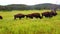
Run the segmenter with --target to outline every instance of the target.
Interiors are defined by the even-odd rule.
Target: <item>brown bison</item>
[[[57,13],[51,12],[44,12],[43,11],[42,16],[48,17],[52,17],[57,15]]]
[[[54,9],[50,11],[52,12],[44,12],[43,11],[42,16],[48,17],[52,17],[57,15],[56,8],[54,8]]]
[[[15,16],[14,14],[14,19],[19,18],[20,19],[25,17],[25,15],[23,14],[16,14]]]
[[[34,13],[26,15],[26,18],[30,18],[33,19],[33,17],[42,19],[42,15],[41,17],[39,13]]]
[[[51,13],[52,12],[44,12],[43,11],[42,16],[49,17],[49,18],[53,16]]]
[[[51,11],[51,13],[50,11],[51,15],[56,16],[58,14],[55,12]]]
[[[1,19],[3,19],[1,15],[0,18]]]

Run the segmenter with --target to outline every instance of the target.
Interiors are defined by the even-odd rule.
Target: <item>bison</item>
[[[30,18],[33,19],[33,17],[42,19],[42,15],[41,17],[39,13],[34,13],[26,15],[26,18]]]
[[[43,11],[42,16],[48,17],[52,17],[57,15],[56,9],[58,8],[54,8],[50,11],[52,12],[44,12]]]
[[[14,19],[19,18],[20,19],[25,17],[25,15],[23,14],[16,14],[15,16],[14,14]]]
[[[50,11],[51,15],[56,16],[58,14],[55,12],[51,11],[51,13]]]
[[[50,12],[44,12],[43,11],[42,16],[48,17],[52,17],[57,15],[57,13],[52,11]]]
[[[0,18],[1,19],[3,19],[1,15]]]
[[[55,16],[57,15],[56,9],[57,11],[57,7],[53,7],[55,8],[52,8],[51,13],[54,17]]]
[[[42,16],[49,17],[49,18],[54,16],[52,14],[51,12],[44,12],[43,11]]]

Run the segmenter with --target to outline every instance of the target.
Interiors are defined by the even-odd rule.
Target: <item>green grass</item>
[[[18,20],[14,20],[14,15],[18,13],[27,14],[33,13],[36,12],[41,13],[45,11],[50,11],[48,10],[31,10],[19,11],[15,11],[17,10],[10,12],[0,12],[0,15],[4,16],[3,17],[2,21],[1,19],[0,22],[0,34],[60,34],[60,11],[57,11],[58,15],[51,18],[45,18],[45,17],[42,19],[37,18],[36,20],[36,18],[30,19],[31,18],[26,19],[26,17],[21,19],[22,20],[16,19]]]

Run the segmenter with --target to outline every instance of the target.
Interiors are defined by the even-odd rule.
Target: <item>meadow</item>
[[[26,18],[26,17],[19,20],[18,17],[15,21],[14,19],[14,15],[20,13],[24,14],[28,14],[37,12],[41,14],[43,12],[48,11],[50,10],[28,10],[20,11],[14,10],[10,12],[5,11],[5,12],[0,11],[0,15],[4,18],[1,20],[0,18],[0,34],[60,34],[60,11],[57,11],[58,15],[51,18],[47,18],[43,17],[43,19],[36,18],[30,19],[31,18]]]

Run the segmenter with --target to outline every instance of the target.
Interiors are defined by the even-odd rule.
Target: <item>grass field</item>
[[[38,19],[35,18],[31,19],[30,18],[26,19],[26,17],[21,19],[21,20],[18,19],[14,20],[14,15],[18,13],[27,14],[29,14],[35,12],[41,13],[45,11],[48,11],[46,10],[28,10],[22,11],[18,11],[14,10],[16,11],[6,12],[0,12],[0,16],[1,14],[3,18],[4,19],[0,20],[0,34],[60,34],[60,11],[57,11],[58,15],[51,18],[47,18],[43,17],[43,19],[36,18]]]

